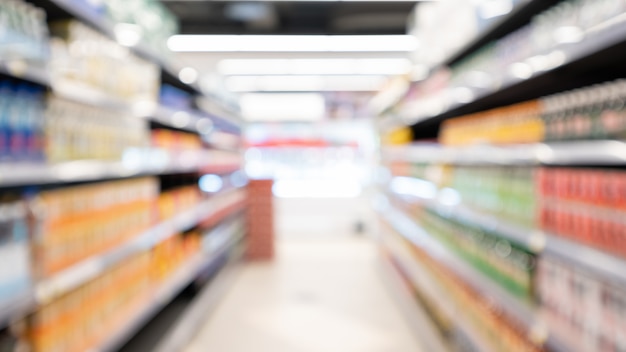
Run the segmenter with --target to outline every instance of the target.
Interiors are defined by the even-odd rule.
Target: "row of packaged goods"
[[[473,346],[462,336],[478,334],[474,338],[482,341],[494,351],[509,351],[528,352],[541,351],[541,344],[533,342],[528,338],[528,334],[523,327],[504,315],[500,308],[492,303],[489,299],[471,287],[454,273],[432,258],[432,254],[416,247],[401,236],[390,226],[383,221],[384,236],[392,236],[395,242],[404,247],[409,255],[401,259],[406,263],[399,263],[398,267],[403,274],[405,265],[418,265],[426,270],[422,275],[422,279],[434,281],[438,288],[430,287],[430,294],[442,293],[437,298],[429,297],[422,288],[412,283],[410,276],[406,275],[407,279],[416,290],[419,295],[424,297],[430,311],[436,314],[442,310],[437,305],[442,299],[446,299],[446,304],[452,307],[451,309],[463,317],[447,317],[445,325],[441,327],[454,345],[458,346],[460,351],[471,350],[477,350],[483,346]],[[468,324],[462,326],[472,326],[472,331],[464,331],[460,334],[454,334],[455,329],[463,329],[460,324],[461,319]],[[389,254],[392,260],[398,260],[397,255],[392,248]],[[437,321],[441,321],[440,317],[436,316]]]
[[[164,59],[171,59],[171,53],[166,46],[167,39],[178,32],[178,23],[174,16],[157,0],[105,0],[101,1],[83,0],[73,0],[70,5],[79,11],[87,13],[96,18],[100,18],[103,22],[110,21],[116,33],[125,28],[136,35],[141,43],[149,47],[155,55]],[[44,10],[23,0],[5,0],[0,5],[0,17],[4,20],[0,21],[0,56],[9,59],[20,59],[29,60],[43,64],[48,59],[50,52],[49,39],[49,29],[46,22],[46,14]],[[106,53],[106,57],[111,57],[111,53]],[[138,43],[126,43],[133,46]]]
[[[51,96],[46,99],[42,90],[34,86],[3,81],[0,84],[0,161],[44,161],[52,163],[84,159],[99,160],[121,160],[127,150],[153,148],[158,148],[174,152],[186,150],[201,150],[204,144],[198,134],[162,129],[151,130],[147,121],[113,111],[94,107]]]
[[[532,279],[536,263],[536,256],[524,247],[501,236],[493,230],[481,227],[471,223],[449,217],[442,213],[413,204],[411,205],[403,201],[398,200],[394,202],[396,206],[402,209],[420,224],[427,233],[473,267],[510,292],[525,301],[533,301],[533,286]]]
[[[21,283],[19,287],[23,289],[22,280],[30,276],[30,268],[32,262],[34,277],[38,279],[48,277],[85,259],[116,247],[122,243],[137,236],[158,223],[169,220],[177,214],[196,207],[204,197],[196,185],[172,187],[159,193],[159,181],[155,178],[141,178],[131,180],[115,181],[44,191],[37,194],[27,195],[27,200],[17,195],[11,197],[4,195],[0,204],[0,215],[2,230],[2,250],[12,250],[2,258],[16,257],[15,266],[21,268],[27,263],[25,270],[2,271],[2,278],[11,276],[18,272],[29,272],[27,276],[19,275],[15,280],[3,279],[0,283],[0,290],[5,298],[16,291],[11,282]],[[232,202],[238,200],[231,197],[221,197],[216,199],[216,207],[230,206]]]
[[[563,57],[551,53],[556,48],[563,45],[580,43],[584,40],[592,40],[599,31],[595,27],[606,24],[615,19],[626,11],[626,1],[620,0],[566,0],[537,15],[532,19],[530,24],[484,47],[452,67],[451,87],[468,87],[484,89],[493,89],[513,78],[526,78],[536,72],[543,71],[562,64]]]
[[[415,111],[423,111],[422,118],[438,114],[446,110],[473,100],[485,93],[496,91],[511,82],[515,82],[562,65],[567,58],[563,51],[569,46],[579,45],[583,41],[592,42],[596,37],[612,30],[614,26],[623,24],[620,18],[626,11],[626,0],[566,0],[535,16],[529,24],[496,41],[484,46],[462,60],[451,65],[450,69],[442,69],[425,81],[415,85],[405,101],[396,107],[401,113],[413,116]],[[521,108],[512,115],[523,117],[525,109]],[[558,133],[547,138],[572,138]],[[438,64],[425,60],[424,64],[433,67]],[[455,37],[457,32],[448,32],[447,37]],[[528,122],[530,131],[537,127]],[[437,30],[441,30],[440,24],[436,22]],[[518,137],[514,137],[510,142],[514,143]],[[450,0],[441,2],[450,4]],[[448,27],[455,28],[461,24]],[[440,32],[438,36],[446,36]],[[443,29],[443,33],[450,31]]]
[[[113,332],[117,331],[141,309],[152,303],[152,294],[182,266],[200,252],[201,237],[197,230],[171,237],[150,250],[125,260],[94,280],[40,308],[28,319],[26,328],[22,337],[24,342],[29,344],[32,351],[84,351],[103,343]]]
[[[616,81],[583,88],[550,96],[537,100],[491,110],[448,120],[443,124],[440,139],[443,144],[455,146],[477,144],[502,144],[531,143],[551,141],[621,138],[626,134],[626,80]]]
[[[454,216],[444,210],[431,209],[414,203],[410,204],[398,199],[395,204],[405,209],[432,236],[465,261],[512,293],[523,299],[538,302],[542,316],[551,328],[558,330],[560,337],[572,342],[571,346],[583,346],[575,350],[616,351],[626,347],[626,314],[623,309],[624,285],[591,274],[573,263],[546,256],[537,257],[524,247],[505,239],[494,230]],[[515,217],[527,226],[547,231],[554,236],[561,236],[618,256],[626,256],[623,244],[626,237],[626,224],[623,220],[623,207],[619,193],[626,179],[626,172],[609,169],[507,167],[477,167],[445,167],[440,185],[452,187],[459,192],[463,204],[478,211],[495,215],[508,221],[517,221],[510,214],[529,213],[533,217]],[[520,186],[520,179],[530,197],[521,198],[510,195],[510,191]],[[407,176],[410,166],[400,164],[393,167],[394,172]],[[420,165],[416,168],[420,175],[437,173],[423,171],[430,166]]]
[[[546,256],[534,258],[534,264],[528,272],[529,282],[529,297],[537,306],[540,319],[545,322],[551,331],[558,334],[559,338],[576,351],[620,351],[626,348],[626,312],[625,308],[626,286],[601,278],[560,259]],[[488,308],[501,319],[506,319],[494,304],[479,301],[482,296],[476,295],[478,299],[468,300],[471,289],[459,278],[440,263],[433,259],[432,254],[423,252],[410,243],[405,241],[406,246],[412,250],[415,255],[413,259],[429,270],[435,280],[442,285],[453,299],[453,304],[460,304],[464,315],[470,316],[474,326],[480,329],[484,338],[493,343],[494,338],[502,336],[502,330],[517,328],[514,321],[500,320],[499,324],[487,325],[488,319],[483,312],[477,316],[475,311]],[[510,345],[504,344],[500,340],[495,350],[508,351],[516,350]],[[463,237],[469,236],[461,231],[454,234],[460,242],[464,242]],[[525,342],[524,347],[531,351],[540,349]],[[519,330],[518,336],[527,337],[528,333]],[[394,233],[390,226],[386,226],[386,233]],[[443,226],[456,226],[451,224]]]
[[[204,198],[196,185],[177,185],[173,177],[160,185],[157,178],[142,178],[76,186],[44,191],[24,196],[3,194],[0,203],[0,253],[4,261],[0,271],[0,307],[4,307],[32,290],[36,283],[64,270],[88,258],[101,254],[135,238],[154,226],[188,210],[195,209]],[[40,307],[27,321],[27,328],[20,331],[20,336],[29,343],[32,351],[82,351],[101,343],[107,336],[147,303],[155,288],[172,275],[174,271],[199,251],[203,240],[196,230],[161,241],[153,248],[124,261],[92,281]],[[233,204],[241,204],[246,194],[238,191],[213,199],[212,204],[223,219],[238,209]],[[202,226],[208,228],[219,223],[214,219],[213,223]],[[231,209],[228,214],[219,209]]]
[[[626,240],[626,224],[623,220],[625,206],[622,195],[626,190],[626,171],[611,169],[514,167],[452,166],[443,167],[432,165],[427,167],[444,170],[434,182],[441,188],[450,187],[458,192],[464,205],[482,212],[494,215],[509,222],[533,229],[541,229],[558,236],[562,236],[620,256],[626,256],[623,245]],[[404,163],[395,163],[392,168],[396,174],[415,177],[411,172],[411,166]],[[417,177],[423,178],[424,174],[421,170],[426,166],[419,164]]]
[[[48,59],[49,55],[48,43],[49,37],[49,32],[46,22],[46,15],[44,11],[30,4],[20,0],[5,0],[0,3],[0,57],[7,60],[18,59],[30,60],[38,63],[42,65]]]

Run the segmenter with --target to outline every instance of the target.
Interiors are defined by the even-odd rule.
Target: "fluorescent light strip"
[[[334,36],[324,35],[176,35],[169,38],[168,45],[171,50],[177,52],[412,52],[418,49],[418,42],[416,37],[409,35],[364,35],[344,36],[338,35]]]
[[[394,2],[407,2],[411,3],[426,2],[433,2],[439,0],[247,0],[253,2],[270,2],[268,1],[275,2],[385,2],[385,3],[389,2],[393,3]],[[169,3],[176,2],[209,2],[213,0],[161,0],[161,2],[165,2]],[[241,0],[223,0],[229,2],[235,2]]]
[[[412,65],[410,60],[406,59],[227,59],[218,62],[218,72],[223,75],[227,76],[234,75],[398,75],[407,74],[412,71]]]
[[[226,79],[225,84],[227,89],[232,92],[309,92],[332,91],[379,91],[386,81],[386,77],[382,76],[231,76]]]

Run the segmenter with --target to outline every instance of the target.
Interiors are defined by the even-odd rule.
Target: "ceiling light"
[[[418,49],[418,42],[416,37],[409,35],[355,35],[351,36],[345,35],[220,35],[174,35],[168,39],[168,45],[171,50],[177,52],[412,52]]]
[[[218,65],[218,70],[220,74],[225,75],[342,75],[402,75],[410,72],[412,68],[411,60],[405,59],[391,58],[393,59],[232,59],[222,60]]]
[[[297,76],[236,76],[228,77],[225,82],[226,88],[232,92],[287,92],[291,91],[304,92],[331,91],[378,91],[386,81],[386,76]]]

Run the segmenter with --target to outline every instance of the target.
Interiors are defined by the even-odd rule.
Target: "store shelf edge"
[[[506,145],[490,145],[455,147],[450,147],[435,145],[414,146],[388,149],[385,154],[389,159],[412,162],[443,163],[463,165],[522,165],[526,166],[541,165],[579,165],[583,166],[620,165],[626,165],[626,142],[619,140],[582,140],[578,141],[547,142],[543,143]]]
[[[36,300],[34,295],[30,292],[26,292],[15,299],[0,304],[0,330],[1,330],[11,325],[13,322],[22,318],[32,311],[36,305]]]
[[[174,161],[166,163],[156,162],[151,165],[147,163],[139,167],[129,167],[120,162],[113,162],[93,160],[78,160],[53,164],[29,162],[16,162],[0,163],[0,187],[12,187],[77,182],[105,180],[151,175],[193,172],[209,166],[199,160],[186,164]],[[202,159],[199,153],[197,159]]]
[[[50,85],[50,77],[46,67],[41,67],[18,60],[11,61],[13,62],[0,61],[0,74],[37,84],[42,86],[49,87]]]

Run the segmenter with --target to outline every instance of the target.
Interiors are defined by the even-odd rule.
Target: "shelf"
[[[50,86],[50,78],[46,67],[34,65],[22,60],[13,60],[11,61],[0,61],[0,74],[5,75],[34,83],[44,86]]]
[[[13,323],[13,322],[22,318],[32,311],[36,304],[36,300],[32,292],[27,292],[14,299],[7,302],[0,303],[0,330],[8,326]]]
[[[112,161],[82,160],[50,164],[31,162],[16,162],[0,163],[0,187],[11,187],[76,182],[82,182],[151,175],[198,172],[212,162],[210,151],[186,151],[178,153],[171,153],[163,150],[153,149],[141,150],[133,149],[126,152],[123,161]]]
[[[556,257],[566,261],[575,266],[596,276],[600,276],[609,282],[626,284],[626,259],[607,253],[603,251],[541,230],[523,227],[503,220],[495,216],[484,214],[461,205],[451,206],[444,205],[436,201],[403,195],[398,195],[405,201],[417,203],[436,211],[440,215],[450,219],[460,220],[467,223],[471,223],[490,231],[502,237],[521,245],[535,253]]]
[[[415,246],[421,249],[435,260],[440,263],[454,273],[482,296],[491,301],[510,318],[524,326],[529,338],[536,337],[548,336],[545,345],[552,351],[566,351],[565,344],[549,333],[547,327],[533,307],[517,299],[486,277],[458,258],[445,247],[435,240],[408,216],[389,205],[385,210],[379,210],[381,214],[393,227],[397,232]]]
[[[427,116],[415,115],[407,118],[415,128],[425,125],[441,122],[446,119],[537,98],[575,88],[614,79],[617,71],[620,76],[624,73],[622,62],[625,58],[626,36],[626,14],[622,14],[590,29],[584,33],[584,37],[580,42],[561,44],[544,53],[537,53],[525,61],[516,63],[514,65],[524,65],[524,74],[515,76],[511,73],[487,89],[478,89],[467,87],[474,97],[469,101],[448,101],[440,114]]]
[[[412,256],[401,244],[388,242],[386,248],[390,253],[394,262],[405,275],[408,279],[409,283],[405,283],[403,279],[395,272],[394,266],[386,263],[385,278],[397,287],[396,290],[402,290],[404,286],[409,285],[413,287],[409,288],[404,288],[418,291],[423,295],[427,297],[432,304],[436,305],[438,310],[444,314],[448,320],[453,321],[455,330],[459,331],[465,336],[467,336],[469,341],[476,351],[480,351],[487,352],[492,350],[485,342],[478,338],[478,335],[473,326],[464,319],[460,317],[453,306],[447,298],[448,293],[443,291],[438,284],[433,281],[429,273],[416,263]],[[428,351],[447,350],[444,348],[435,348],[442,347],[440,341],[432,341],[433,336],[437,336],[437,332],[430,332],[426,333],[424,326],[414,331],[420,331],[420,336],[423,334],[429,345]],[[415,299],[412,292],[408,292],[409,297],[407,305],[411,303],[416,304]],[[402,311],[420,309],[413,306],[413,309],[409,306]],[[428,324],[427,326],[431,330],[435,329]],[[420,310],[419,315],[425,314]],[[425,324],[420,321],[420,325]]]
[[[503,146],[492,146],[488,145],[460,147],[447,147],[436,144],[425,144],[406,147],[388,148],[384,151],[385,156],[391,160],[419,163],[437,163],[461,165],[572,165],[592,166],[607,165],[626,165],[626,142],[617,140],[585,140],[583,141],[558,142]]]
[[[115,333],[100,346],[92,350],[104,352],[117,350],[125,343],[151,319],[168,304],[206,268],[211,266],[219,261],[236,243],[239,239],[234,239],[217,251],[210,253],[201,253],[190,259],[172,275],[172,277],[159,287],[154,294],[136,314],[136,315],[123,323]]]
[[[115,33],[115,24],[108,19],[99,15],[90,12],[76,5],[73,0],[49,0],[48,3],[56,7],[56,9],[73,18],[75,18],[92,27],[113,40],[117,40]],[[154,53],[150,48],[140,43],[140,44],[131,48],[136,54],[160,66],[164,74],[168,76],[169,80],[176,84],[178,87],[194,93],[200,93],[201,91],[197,85],[184,83],[178,79],[178,74],[179,70],[167,60]],[[28,0],[36,5],[43,6],[38,1]],[[46,4],[44,8],[48,9],[50,5]]]
[[[182,231],[190,228],[217,213],[227,206],[219,205],[220,193],[192,209],[181,213],[172,219],[159,224],[133,239],[110,251],[83,261],[39,283],[36,288],[36,301],[42,303],[49,302],[62,295],[101,275],[114,265],[135,254],[143,252],[152,248],[158,244]],[[232,190],[222,194],[224,195],[231,194]]]

